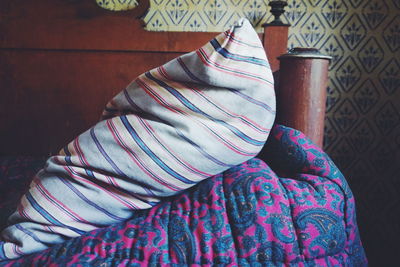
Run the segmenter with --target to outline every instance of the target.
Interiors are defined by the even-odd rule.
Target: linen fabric
[[[59,155],[50,158],[43,169],[35,176],[27,193],[23,196],[17,209],[9,218],[9,226],[1,233],[0,259],[10,259],[45,249],[51,245],[60,243],[89,231],[132,218],[133,211],[151,208],[165,197],[177,194],[209,177],[222,172],[257,155],[267,139],[275,117],[275,100],[272,74],[263,48],[257,34],[246,19],[242,19],[229,30],[219,35],[198,50],[182,56],[141,75],[107,104],[101,122],[79,136],[60,151]]]

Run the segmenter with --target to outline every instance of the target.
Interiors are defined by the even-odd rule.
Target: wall
[[[310,46],[319,48],[325,53],[334,57],[330,67],[330,78],[328,90],[326,127],[324,147],[345,174],[356,197],[359,223],[361,234],[371,265],[392,266],[389,258],[400,249],[397,239],[400,235],[400,214],[399,210],[400,198],[400,152],[400,15],[400,1],[383,0],[363,1],[328,0],[330,1],[289,1],[288,21],[292,24],[289,46]]]
[[[400,235],[400,176],[400,0],[349,0],[289,0],[285,20],[291,24],[289,46],[316,47],[333,58],[330,68],[330,77],[328,91],[325,139],[324,147],[345,174],[356,196],[360,229],[371,265],[390,266],[390,257],[400,250],[397,239]],[[260,30],[260,25],[272,17],[267,12],[269,1],[211,1],[179,0],[173,1],[153,0],[151,9],[144,18],[148,30],[221,31],[232,23],[237,17],[245,16],[252,20],[255,26]]]

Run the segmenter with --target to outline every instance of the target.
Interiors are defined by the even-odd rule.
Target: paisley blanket
[[[300,132],[283,126],[275,126],[267,144],[267,164],[255,158],[208,179],[177,196],[168,198],[150,209],[136,212],[130,220],[90,232],[44,251],[16,260],[0,263],[0,266],[191,266],[219,265],[224,266],[366,266],[367,262],[357,229],[354,199],[345,179],[330,158]],[[13,188],[23,187],[25,182],[18,172],[30,172],[23,168],[13,172],[3,166],[1,170],[0,188],[2,189],[0,218],[6,217],[12,201],[3,202],[14,194]]]

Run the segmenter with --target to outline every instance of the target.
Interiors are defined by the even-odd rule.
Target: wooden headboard
[[[214,37],[217,33],[159,32],[150,32],[143,30],[142,20],[135,18],[144,12],[145,5],[128,12],[111,12],[97,7],[94,1],[57,1],[51,0],[29,1],[2,0],[0,4],[0,77],[1,98],[0,121],[0,155],[46,155],[56,152],[64,145],[96,122],[108,100],[126,86],[129,82],[142,73],[162,64],[179,55],[193,50],[201,46]],[[286,51],[287,43],[287,27],[266,27],[268,38],[263,39],[274,71],[278,69],[278,56]]]

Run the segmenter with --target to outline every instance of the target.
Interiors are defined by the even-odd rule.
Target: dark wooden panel
[[[0,0],[0,87],[1,91],[0,106],[0,154],[15,155],[23,154],[40,155],[55,151],[96,122],[105,103],[138,75],[177,56],[179,52],[188,52],[198,48],[214,37],[218,33],[162,32],[148,32],[143,29],[143,22],[136,17],[143,13],[148,5],[148,0],[140,1],[139,7],[127,12],[112,12],[98,8],[94,1],[62,0],[42,0],[34,1],[12,0]],[[271,40],[284,40],[288,37],[277,27],[272,27],[267,33]],[[265,42],[270,60],[278,56],[276,47],[282,47],[283,42],[279,41],[279,45],[275,42]],[[160,53],[171,51],[175,53]]]
[[[280,63],[278,59],[279,56],[286,53],[287,51],[288,34],[289,26],[283,25],[285,26],[267,25],[264,29],[263,44],[267,51],[267,54],[271,68],[273,72],[279,70],[279,65]]]
[[[76,1],[46,0],[34,1],[12,0],[1,0],[0,5],[0,48],[25,48],[48,49],[81,50],[146,51],[188,52],[198,48],[207,42],[218,33],[202,32],[150,32],[143,29],[143,21],[135,17],[145,11],[147,1],[142,1],[138,8],[124,12],[112,12],[99,8],[94,1]],[[272,26],[267,29],[268,42],[263,41],[269,52],[270,59],[274,65],[276,57],[285,52],[287,40],[287,27]]]
[[[329,60],[325,59],[294,57],[289,57],[285,58],[281,58],[279,87],[277,90],[277,122],[290,127],[300,130],[314,142],[322,148],[323,142],[324,124],[326,105],[326,92],[328,77],[328,70]]]
[[[31,1],[19,0],[0,0],[0,48],[29,48],[52,49],[117,50],[170,51],[186,52],[194,50],[214,37],[216,33],[161,32],[150,32],[143,30],[143,22],[135,17],[143,13],[146,6],[146,1],[141,1],[139,8],[124,12],[112,12],[98,7],[94,1],[50,0]]]
[[[93,52],[89,53],[75,52],[16,51],[0,51],[0,86],[2,95],[0,102],[0,154],[15,155],[27,154],[32,155],[41,155],[56,151],[80,133],[92,125],[97,121],[106,102],[138,75],[179,55],[172,53],[155,53]]]

